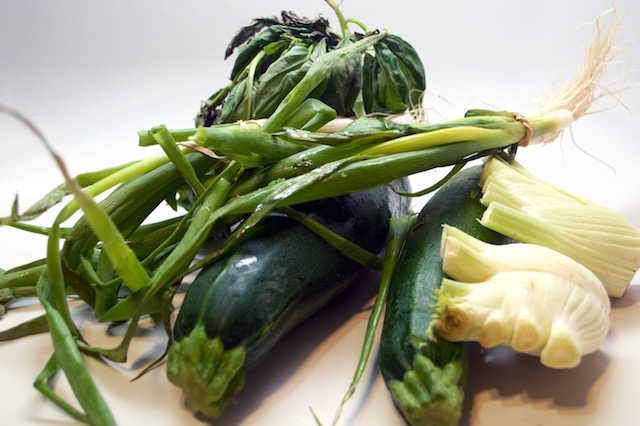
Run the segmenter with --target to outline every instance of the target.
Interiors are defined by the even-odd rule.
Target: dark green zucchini
[[[216,417],[221,413],[231,396],[241,388],[244,380],[244,371],[257,365],[283,336],[334,298],[355,280],[364,267],[347,257],[302,225],[283,215],[271,215],[259,224],[254,235],[238,245],[232,253],[202,270],[188,289],[174,327],[174,342],[170,350],[167,371],[170,381],[183,389],[188,407],[209,417]],[[384,186],[372,190],[300,205],[297,209],[352,242],[375,254],[385,247],[390,217],[408,214],[409,202]]]
[[[408,236],[390,285],[379,351],[379,365],[385,383],[392,395],[393,400],[411,425],[457,425],[461,414],[467,363],[466,345],[449,342],[435,336],[435,341],[429,339],[427,329],[434,313],[431,306],[434,302],[433,293],[439,288],[443,276],[440,249],[443,223],[452,225],[484,241],[495,243],[506,242],[506,238],[480,225],[477,220],[485,209],[479,202],[481,194],[479,180],[482,166],[473,166],[458,173],[437,191],[420,212],[414,228]]]

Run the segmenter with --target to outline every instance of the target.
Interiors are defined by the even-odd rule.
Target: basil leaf
[[[310,49],[304,46],[296,45],[282,54],[277,60],[273,62],[263,74],[259,78],[254,97],[255,106],[254,111],[254,118],[263,118],[271,115],[283,98],[303,77],[309,67]]]
[[[398,36],[390,35],[374,46],[375,57],[366,53],[363,68],[363,103],[366,113],[400,113],[418,105],[426,87],[423,65],[414,49]]]
[[[344,116],[355,116],[353,111],[354,105],[362,87],[362,53],[356,53],[350,55],[343,60],[341,64],[332,68],[327,84],[319,98],[321,100],[331,107],[336,110],[337,115]]]
[[[363,105],[366,113],[371,113],[383,111],[384,109],[380,104],[378,100],[378,80],[381,75],[380,71],[380,67],[374,56],[365,52],[363,66],[363,82],[362,91]]]
[[[256,18],[248,25],[240,28],[237,33],[236,33],[227,47],[225,53],[225,59],[232,55],[233,51],[253,38],[261,31],[265,28],[279,23],[280,21],[275,17],[263,17],[261,18]]]
[[[260,33],[251,39],[238,54],[238,56],[233,66],[230,78],[232,80],[248,66],[256,55],[267,46],[282,39],[282,37],[288,33],[288,27],[280,25],[273,25]]]
[[[215,122],[217,124],[234,122],[240,120],[245,120],[251,118],[249,115],[250,113],[249,106],[247,102],[246,94],[247,86],[250,86],[250,82],[245,78],[233,87],[225,99],[221,109],[218,113]]]
[[[396,35],[389,35],[382,41],[396,57],[401,68],[409,90],[408,94],[410,102],[408,106],[410,107],[418,104],[422,95],[426,89],[426,80],[424,66],[418,54],[412,46],[400,37]]]

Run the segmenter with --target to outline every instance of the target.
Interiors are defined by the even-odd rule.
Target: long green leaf
[[[302,213],[290,207],[286,207],[279,210],[306,227],[310,230],[318,235],[346,256],[369,268],[376,270],[382,269],[383,263],[382,259],[373,253],[355,244],[331,230],[317,221]]]
[[[181,277],[186,274],[186,270],[195,257],[205,240],[209,237],[212,227],[221,216],[217,213],[219,208],[225,202],[230,184],[226,179],[219,179],[211,184],[202,196],[203,202],[184,236],[168,256],[153,273],[144,294],[142,301],[138,304],[123,338],[115,348],[105,348],[95,347],[81,343],[80,346],[86,351],[98,353],[116,362],[122,362],[126,360],[128,348],[140,318],[150,301]],[[231,169],[236,165],[230,165]]]
[[[50,285],[47,279],[43,277],[38,284],[39,299],[46,312],[49,326],[49,332],[54,346],[56,361],[64,373],[78,401],[85,411],[90,424],[97,426],[103,425],[108,426],[117,424],[113,417],[94,382],[76,343],[76,338],[61,315],[50,302],[51,292]],[[64,404],[60,406],[65,410]],[[52,367],[48,363],[47,367]]]

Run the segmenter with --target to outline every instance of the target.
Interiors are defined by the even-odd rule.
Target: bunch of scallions
[[[424,70],[415,49],[399,37],[361,25],[361,32],[351,32],[338,7],[328,0],[338,16],[341,32],[334,31],[324,19],[307,20],[285,12],[281,18],[259,18],[240,30],[229,46],[227,57],[238,50],[229,85],[214,92],[202,106],[193,129],[168,129],[163,125],[140,133],[140,146],[159,144],[164,152],[154,157],[72,177],[44,135],[21,114],[4,106],[1,111],[14,116],[37,135],[56,162],[65,181],[24,212],[16,207],[0,224],[48,235],[47,256],[0,274],[1,309],[8,302],[36,296],[45,314],[0,333],[2,341],[44,332],[50,333],[55,350],[35,382],[36,388],[76,420],[92,424],[116,424],[113,416],[100,394],[84,361],[87,355],[114,362],[124,362],[141,320],[150,318],[157,326],[169,329],[172,301],[182,278],[219,259],[249,234],[255,225],[272,212],[304,202],[339,196],[388,184],[397,179],[435,168],[453,166],[454,172],[467,162],[508,150],[512,156],[518,146],[550,141],[589,109],[597,83],[591,74],[577,76],[584,86],[574,85],[533,114],[524,116],[504,111],[470,110],[460,119],[434,123],[421,121],[397,122],[392,116],[418,110],[424,90]],[[114,347],[97,347],[84,337],[74,321],[69,302],[72,298],[86,304],[101,323],[127,323],[125,335]],[[62,399],[49,383],[60,371],[65,375],[82,409]],[[175,218],[159,222],[146,221],[147,217],[167,203],[181,213]],[[203,255],[201,250],[211,234],[239,223],[213,250]],[[45,229],[28,223],[54,206],[61,207],[53,223]],[[597,39],[594,46],[602,54],[590,66],[594,69],[607,59],[611,38]],[[78,222],[65,226],[75,213],[82,211]],[[100,203],[94,199],[108,193]]]

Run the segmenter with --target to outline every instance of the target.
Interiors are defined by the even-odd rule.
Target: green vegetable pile
[[[559,133],[573,118],[570,111],[558,110],[527,118],[505,111],[470,110],[460,119],[437,123],[396,121],[394,116],[420,110],[425,87],[425,70],[418,54],[405,39],[345,18],[333,1],[327,0],[340,21],[339,33],[324,18],[306,19],[284,11],[280,17],[256,18],[233,37],[225,57],[236,56],[227,86],[215,91],[198,110],[193,129],[169,129],[162,125],[138,133],[140,146],[160,145],[162,155],[72,177],[42,134],[38,134],[64,174],[64,182],[26,211],[13,210],[0,224],[48,235],[48,256],[0,274],[0,315],[9,302],[36,295],[45,314],[0,334],[0,341],[48,331],[55,349],[34,386],[75,420],[96,426],[117,423],[102,398],[85,363],[85,355],[117,363],[127,361],[129,347],[142,320],[150,320],[169,335],[166,353],[144,371],[165,362],[169,380],[183,389],[188,407],[209,417],[218,417],[245,380],[245,371],[258,365],[285,334],[344,291],[366,268],[381,271],[381,279],[357,371],[343,402],[353,393],[372,350],[374,332],[387,305],[379,357],[382,374],[396,404],[410,424],[457,424],[460,415],[466,371],[466,345],[435,336],[447,327],[457,294],[439,292],[444,275],[440,254],[442,226],[448,224],[492,244],[515,241],[478,223],[486,208],[480,203],[481,166],[465,167],[468,162],[495,157],[511,165],[518,146]],[[69,300],[81,300],[101,323],[127,325],[123,338],[113,347],[96,347],[84,337],[74,321]],[[433,187],[411,193],[407,176],[438,167],[450,167],[449,175]],[[82,410],[59,397],[50,381],[58,373],[65,374]],[[61,203],[58,215],[49,228],[31,226],[28,222]],[[417,217],[409,211],[410,197],[438,191]],[[168,205],[176,211],[175,217],[157,223],[148,219],[151,213]],[[187,288],[182,306],[177,306],[175,294]],[[14,111],[2,109],[36,130],[31,123]],[[83,213],[77,222],[64,226],[78,210]],[[350,31],[350,22],[358,24],[357,32]],[[628,250],[640,248],[637,238]],[[180,286],[193,276],[193,284]]]

